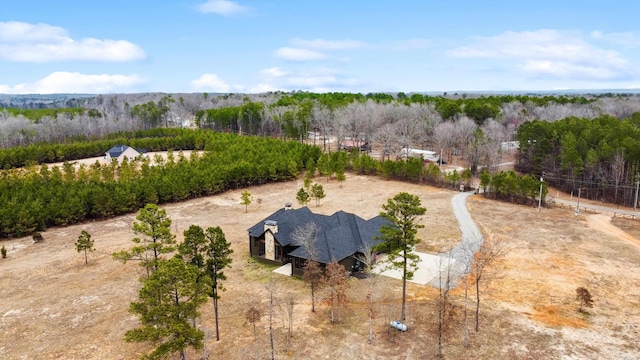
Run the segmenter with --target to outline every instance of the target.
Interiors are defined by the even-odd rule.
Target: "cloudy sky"
[[[91,0],[22,0],[3,2],[0,12],[0,93],[85,93],[166,92],[255,93],[279,90],[362,92],[523,91],[578,89],[640,89],[640,2],[628,0],[535,1],[325,0]]]

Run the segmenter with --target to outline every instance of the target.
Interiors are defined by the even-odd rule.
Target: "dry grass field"
[[[576,215],[564,209],[544,209],[539,215],[534,208],[494,202],[473,195],[467,204],[473,217],[487,237],[506,238],[512,250],[491,268],[483,285],[480,332],[473,331],[470,320],[470,347],[463,348],[463,319],[464,290],[461,286],[453,291],[454,315],[444,341],[444,359],[637,359],[640,353],[640,247],[635,242],[640,236],[640,223],[616,218],[613,223],[599,215]],[[183,231],[193,224],[204,227],[221,226],[235,251],[220,303],[221,341],[215,342],[212,303],[204,305],[198,326],[208,334],[204,351],[188,353],[187,358],[234,359],[270,359],[266,288],[273,279],[277,304],[273,321],[276,359],[420,359],[436,357],[437,340],[436,311],[437,289],[412,283],[408,286],[407,333],[392,332],[387,323],[399,316],[401,281],[380,277],[375,281],[374,343],[368,344],[368,281],[350,279],[349,303],[341,322],[331,324],[328,304],[321,303],[317,312],[311,313],[309,288],[300,280],[271,273],[273,268],[249,260],[247,229],[290,201],[294,203],[301,181],[249,188],[254,200],[246,213],[240,202],[241,190],[163,206],[173,221],[172,229],[180,242]],[[2,241],[9,254],[0,264],[0,359],[135,359],[150,349],[149,345],[124,343],[123,332],[136,326],[138,319],[127,311],[130,302],[136,300],[143,269],[134,262],[123,264],[111,259],[112,252],[130,247],[135,214],[112,219],[47,230],[42,243],[34,244],[30,237]],[[378,214],[386,200],[403,190],[419,196],[427,209],[418,250],[433,253],[445,251],[459,241],[458,225],[451,210],[452,191],[366,177],[348,175],[344,185],[318,178],[327,195],[318,208],[310,203],[311,211],[328,214],[342,209],[368,219]],[[96,252],[89,254],[89,265],[73,246],[82,230],[87,230],[95,241]],[[574,290],[581,285],[589,289],[594,299],[594,307],[578,313]],[[282,304],[289,293],[295,295],[293,337],[288,341],[286,311]],[[257,325],[257,341],[244,315],[251,304],[257,304],[264,315]],[[475,299],[471,292],[470,307]]]

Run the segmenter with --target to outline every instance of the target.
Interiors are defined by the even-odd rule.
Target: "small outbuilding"
[[[125,145],[115,145],[105,153],[105,160],[110,163],[113,159],[117,159],[118,162],[122,162],[125,157],[130,160],[135,159],[142,155],[146,153],[146,151],[142,149],[136,149],[132,147]]]

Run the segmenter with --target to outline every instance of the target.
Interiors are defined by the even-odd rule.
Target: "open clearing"
[[[467,204],[473,218],[485,235],[506,238],[513,249],[494,266],[483,285],[480,333],[474,333],[470,320],[470,348],[462,347],[464,291],[462,285],[451,293],[455,308],[453,327],[444,340],[444,358],[493,359],[637,359],[640,352],[640,249],[635,243],[640,235],[640,223],[619,218],[611,222],[599,215],[578,215],[565,209],[544,209],[539,215],[535,208],[499,203],[472,195]],[[436,311],[437,290],[425,285],[408,283],[407,333],[391,332],[388,323],[400,314],[401,281],[379,276],[376,281],[373,344],[368,344],[368,281],[352,279],[348,295],[350,301],[342,322],[330,324],[329,306],[322,302],[317,313],[311,313],[309,289],[301,280],[272,274],[273,268],[249,260],[246,229],[294,199],[302,180],[250,188],[254,201],[246,212],[240,201],[241,190],[163,206],[173,221],[172,229],[180,242],[183,231],[193,224],[205,227],[221,226],[235,251],[220,303],[221,341],[215,342],[212,304],[205,304],[199,327],[206,330],[209,359],[270,358],[266,288],[269,278],[276,278],[278,299],[292,292],[297,296],[292,341],[287,347],[285,307],[275,309],[274,327],[276,358],[333,359],[411,359],[435,357],[437,340]],[[30,237],[1,241],[8,251],[8,259],[0,259],[0,359],[134,359],[150,349],[147,344],[130,344],[123,341],[124,332],[137,325],[137,318],[127,312],[130,302],[136,299],[143,270],[134,262],[123,264],[111,259],[111,252],[131,247],[132,226],[136,214],[46,231],[43,243],[33,244]],[[327,196],[318,207],[310,203],[311,211],[328,214],[342,209],[368,219],[378,214],[386,200],[403,190],[419,196],[427,210],[420,235],[424,241],[415,250],[433,254],[445,251],[460,241],[460,234],[451,207],[452,191],[349,174],[341,187],[338,182],[315,178],[324,186]],[[89,254],[89,265],[73,246],[81,230],[87,230],[95,241],[96,252]],[[585,314],[578,312],[574,289],[584,285],[594,297],[594,307]],[[243,316],[251,304],[256,304],[264,314],[258,325],[258,341],[254,340],[253,330]],[[202,356],[202,352],[188,354],[189,360]],[[470,295],[470,309],[476,298]]]

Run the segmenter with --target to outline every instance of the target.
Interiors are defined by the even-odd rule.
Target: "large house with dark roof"
[[[292,275],[301,276],[306,262],[310,257],[305,247],[294,239],[292,235],[298,228],[313,222],[318,227],[313,244],[315,260],[324,265],[335,261],[343,265],[348,271],[358,267],[359,263],[356,256],[364,251],[367,245],[371,247],[377,245],[381,226],[388,223],[387,219],[377,216],[369,220],[365,220],[356,215],[342,211],[337,212],[332,215],[313,214],[307,206],[296,210],[286,207],[277,211],[252,227],[248,230],[250,255],[265,262],[284,265],[288,263],[292,263]]]

